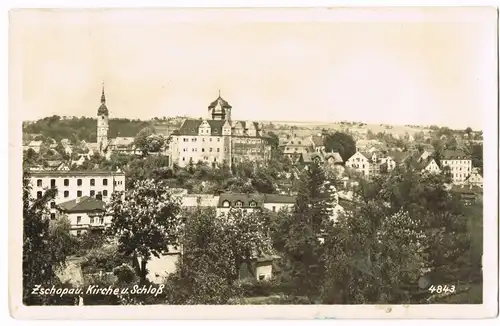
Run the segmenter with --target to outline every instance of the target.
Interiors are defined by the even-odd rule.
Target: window
[[[259,274],[258,279],[259,277],[259,281],[261,281],[265,279],[265,275],[263,274]]]
[[[182,157],[182,161],[185,161],[185,157]]]
[[[218,161],[216,160],[218,159],[214,157],[214,162]]]
[[[225,200],[222,205],[224,207],[230,207],[230,202],[226,200]]]
[[[272,211],[275,212],[276,212],[276,206],[272,206]]]
[[[56,216],[55,217],[55,213],[51,213],[50,215],[50,219],[53,220],[55,220]]]
[[[217,148],[217,152],[220,152],[220,148]]]
[[[251,201],[250,203],[250,207],[256,207],[256,202],[255,201]]]
[[[56,180],[55,179],[51,179],[51,188],[55,188],[56,184]]]
[[[217,141],[220,142],[220,138],[218,137],[217,136]]]
[[[81,216],[77,216],[77,219],[76,224],[80,224],[81,222]]]
[[[96,199],[101,200],[102,200],[102,194],[100,192],[96,195]]]
[[[106,197],[107,197],[108,193],[107,190],[103,190],[103,196]]]
[[[90,195],[92,198],[95,194],[95,191],[93,190],[90,191]]]
[[[91,224],[95,223],[94,222],[94,217],[89,217],[90,223]]]
[[[55,202],[51,202],[50,204],[50,208],[55,208],[56,206]]]
[[[202,152],[205,152],[205,150],[206,149],[202,148]]]
[[[77,236],[80,236],[81,235],[81,231],[79,230],[76,232]]]
[[[209,152],[212,152],[212,148],[211,149],[210,147]]]
[[[38,187],[42,187],[42,180],[40,179],[37,180],[37,185]]]
[[[242,207],[242,202],[240,201],[236,201],[235,206],[238,207]]]
[[[82,179],[77,179],[77,186],[81,186],[82,184]]]
[[[99,222],[100,224],[104,224],[104,217],[99,217]]]
[[[65,198],[69,197],[69,191],[64,191],[64,196]]]
[[[95,179],[90,179],[90,184],[91,186],[95,186]]]
[[[78,190],[77,193],[77,197],[81,197],[82,195],[82,191]]]
[[[108,180],[107,179],[103,179],[103,185],[106,186],[108,185]]]
[[[38,199],[42,198],[43,194],[42,196],[42,191],[38,191],[37,193],[37,197]]]
[[[212,140],[211,136],[209,139],[210,143]]]

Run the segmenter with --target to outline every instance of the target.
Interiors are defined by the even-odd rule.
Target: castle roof
[[[224,109],[229,108],[227,109],[231,109],[232,107],[229,103],[220,96],[220,93],[218,97],[218,98],[209,105],[208,108],[211,109],[215,108],[217,105],[218,103]]]

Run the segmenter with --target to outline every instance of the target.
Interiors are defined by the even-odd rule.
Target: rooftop
[[[67,177],[76,176],[125,176],[124,172],[118,172],[102,170],[90,170],[80,171],[58,170],[54,171],[50,170],[48,171],[34,171],[30,173],[32,177],[55,176],[69,176]]]
[[[93,212],[97,211],[104,212],[105,210],[105,203],[102,201],[92,197],[84,196],[72,200],[61,203],[57,205],[61,211],[70,213],[79,212]]]

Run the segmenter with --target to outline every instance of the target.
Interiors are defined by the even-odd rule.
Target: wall
[[[168,254],[161,255],[159,258],[152,256],[147,265],[148,273],[147,277],[150,281],[158,284],[163,283],[166,277],[170,274],[176,271],[176,264],[180,257],[180,251],[173,251]]]

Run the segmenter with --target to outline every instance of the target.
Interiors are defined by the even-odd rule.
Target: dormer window
[[[244,204],[240,201],[236,201],[235,203],[235,207],[242,207],[243,205]]]
[[[224,202],[223,200],[222,206],[225,207],[230,207],[230,202],[226,200]]]
[[[255,201],[251,201],[250,203],[250,207],[256,207],[256,202]]]

